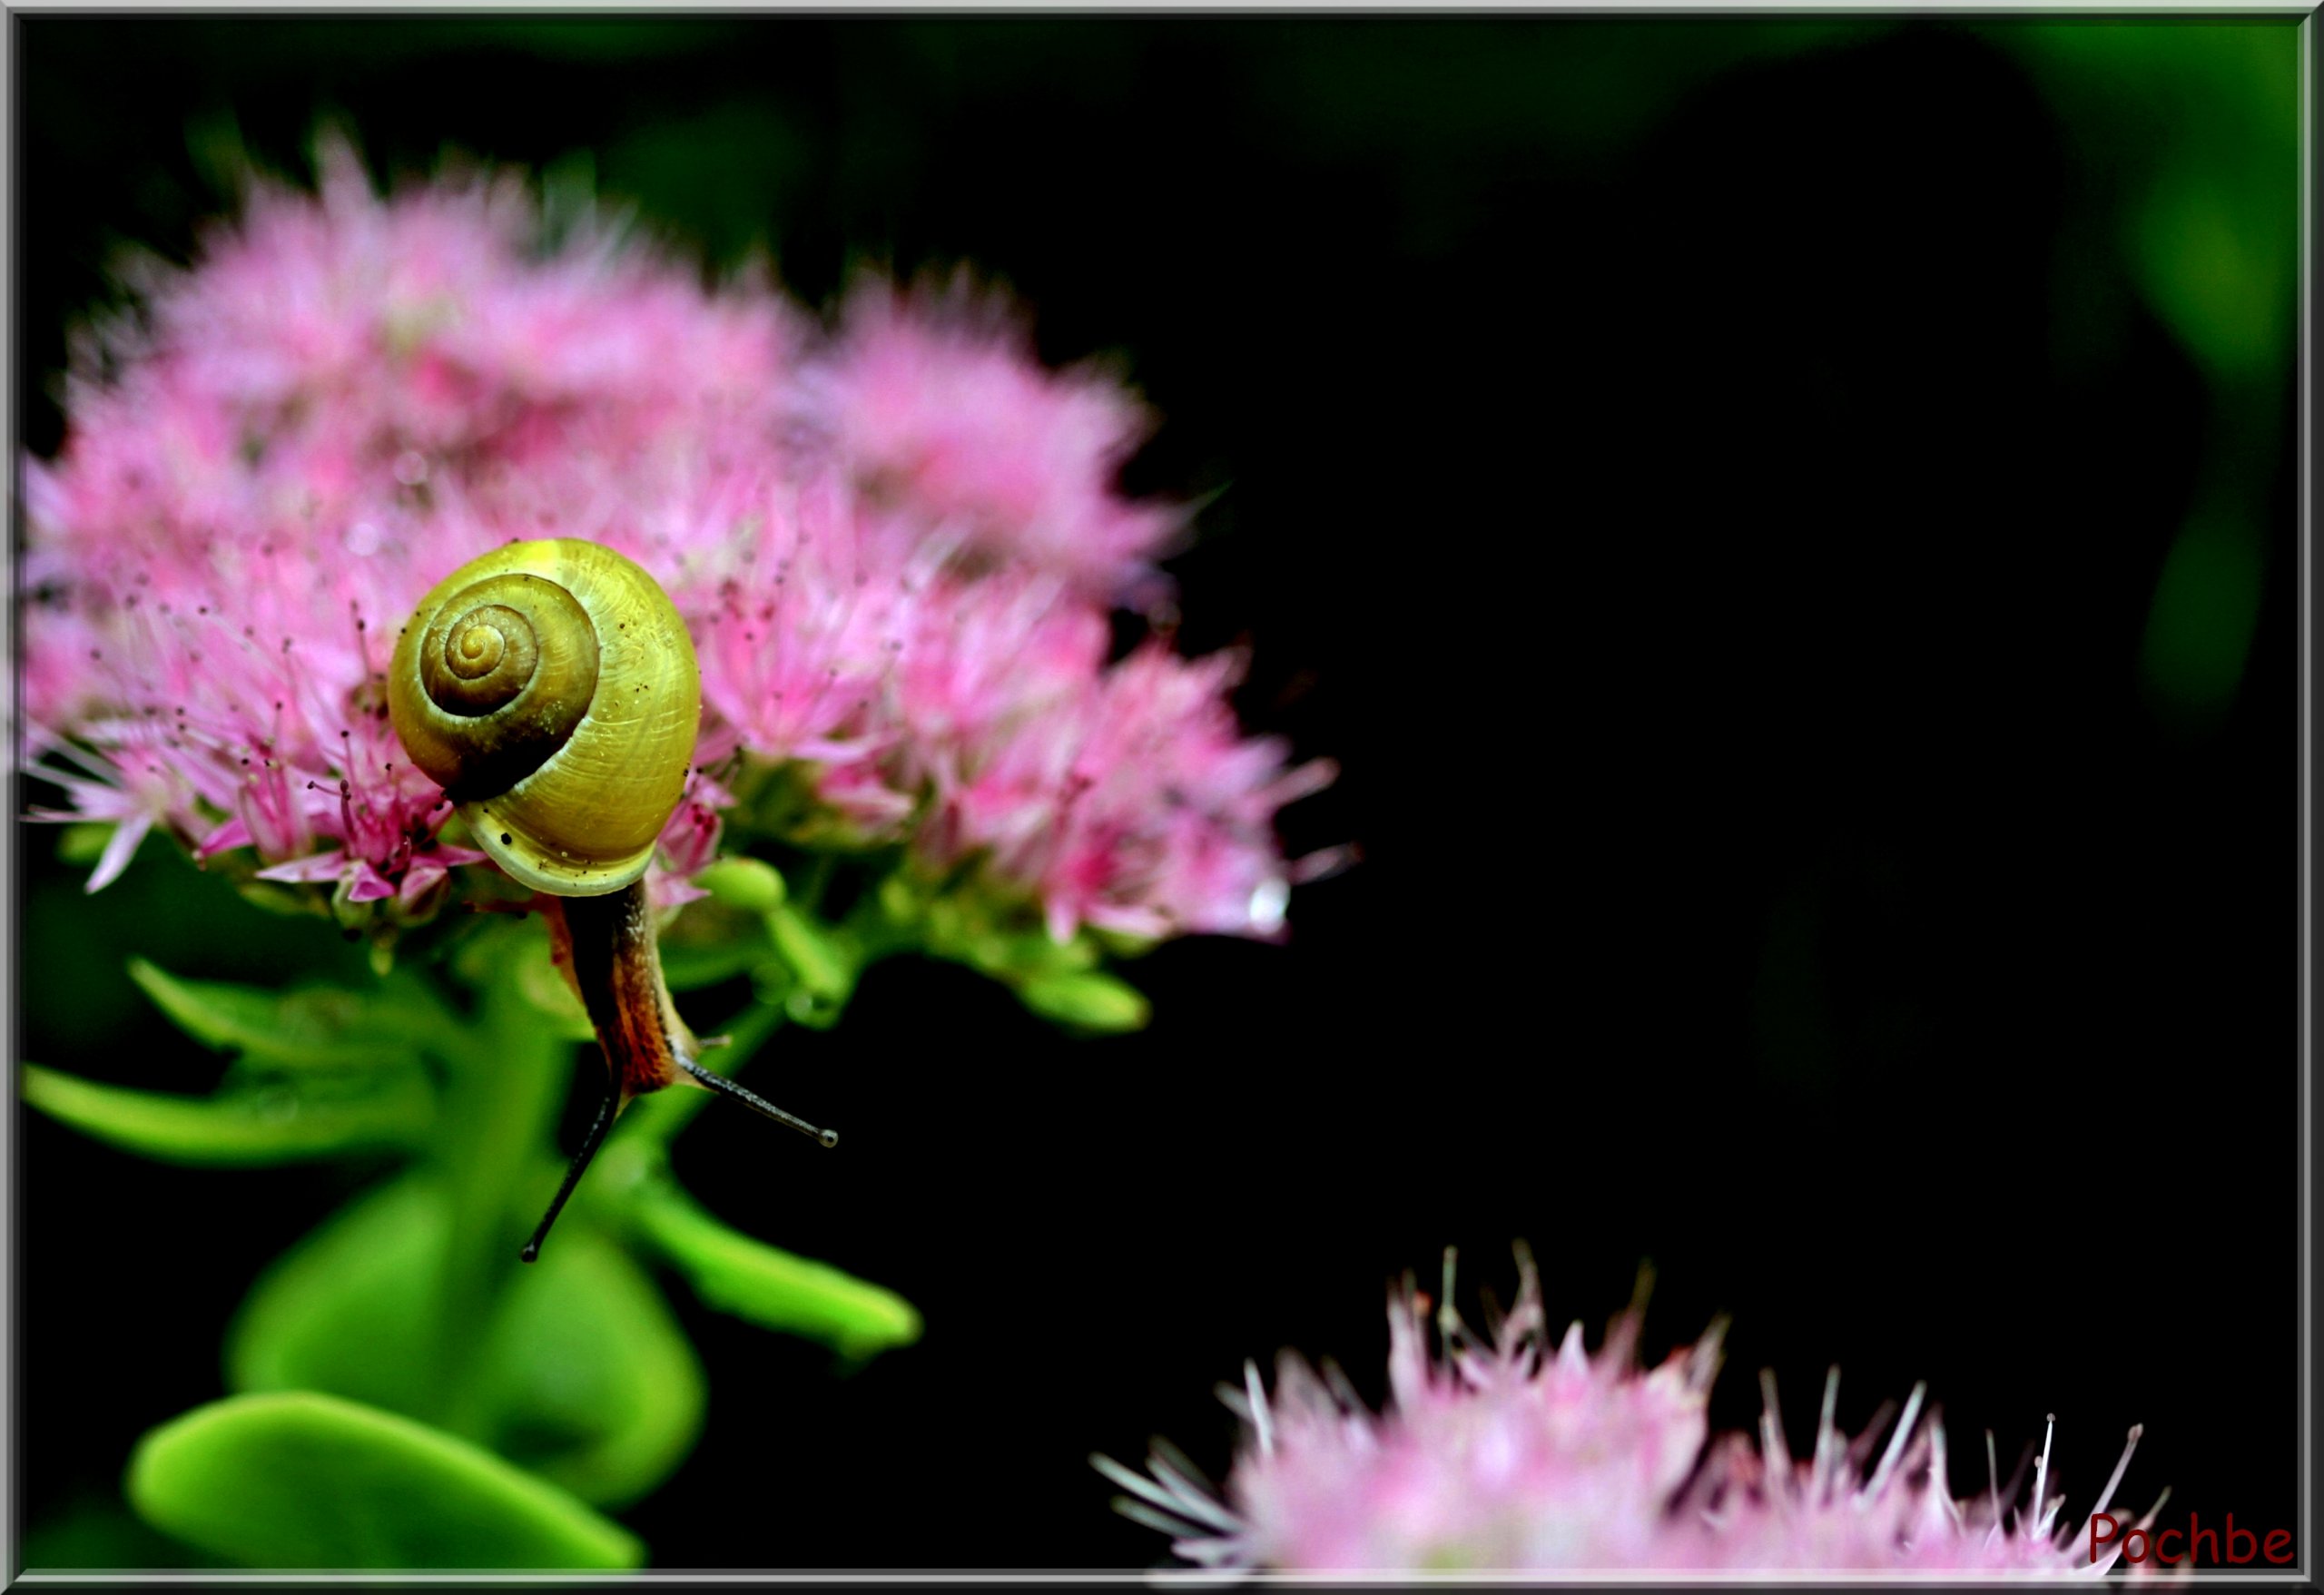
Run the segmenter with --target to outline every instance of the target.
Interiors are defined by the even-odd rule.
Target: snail
[[[510,543],[460,567],[430,590],[398,636],[387,694],[392,725],[416,765],[444,787],[481,848],[505,872],[545,899],[556,962],[580,997],[602,1047],[609,1078],[599,1109],[545,1216],[520,1255],[530,1263],[618,1114],[635,1098],[684,1079],[725,1095],[830,1147],[838,1139],[697,1063],[703,1047],[678,1016],[664,980],[644,875],[660,835],[683,797],[701,715],[699,670],[684,622],[666,593],[643,567],[606,546],[571,538]]]

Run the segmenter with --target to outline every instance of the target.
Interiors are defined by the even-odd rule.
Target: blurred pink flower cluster
[[[829,812],[863,840],[905,840],[934,868],[979,859],[997,887],[1033,898],[1060,940],[1085,923],[1153,938],[1183,931],[1275,934],[1290,880],[1272,828],[1278,807],[1330,779],[1327,765],[1288,768],[1279,743],[1242,737],[1227,703],[1236,659],[1183,660],[1156,642],[1110,664],[1108,608],[1167,590],[1154,564],[1184,528],[1177,507],[1123,497],[1118,471],[1153,424],[1138,399],[1100,371],[1044,369],[1006,301],[964,280],[911,290],[865,281],[827,329],[763,281],[704,289],[699,272],[585,218],[551,245],[533,192],[511,175],[452,172],[381,200],[349,148],[321,149],[318,195],[255,182],[241,221],[208,235],[191,271],[148,263],[132,275],[136,307],[82,334],[65,389],[66,440],[54,462],[27,461],[24,704],[35,773],[66,793],[59,816],[117,822],[91,889],[116,876],[149,828],[164,826],[202,856],[253,848],[267,879],[333,882],[343,896],[425,914],[453,871],[491,867],[440,833],[451,810],[399,748],[378,691],[395,628],[437,577],[512,537],[588,537],[635,557],[667,586],[693,629],[704,676],[701,771],[797,761]],[[717,852],[728,791],[703,773],[668,831],[656,890],[671,901]]]
[[[2019,1501],[2020,1475],[1963,1501],[1950,1493],[1945,1432],[1915,1387],[1892,1430],[1888,1405],[1853,1440],[1836,1428],[1837,1370],[1828,1383],[1809,1461],[1792,1459],[1768,1375],[1759,1437],[1709,1435],[1707,1413],[1721,1329],[1647,1373],[1635,1364],[1641,1315],[1635,1307],[1618,1317],[1593,1357],[1576,1322],[1552,1349],[1537,1273],[1521,1251],[1521,1294],[1489,1341],[1480,1342],[1447,1305],[1437,1312],[1442,1351],[1431,1350],[1428,1299],[1407,1279],[1391,1296],[1388,1407],[1374,1416],[1332,1364],[1318,1372],[1286,1352],[1271,1394],[1249,1364],[1244,1388],[1219,1393],[1243,1421],[1243,1436],[1222,1500],[1176,1450],[1158,1441],[1143,1475],[1101,1456],[1092,1461],[1125,1491],[1119,1511],[1169,1535],[1179,1557],[1206,1569],[1350,1570],[1462,1569],[1519,1572],[1861,1570],[2102,1576],[2122,1541],[2093,1559],[2085,1516],[2080,1535],[2062,1527],[2046,1435],[2029,1500]],[[2089,1516],[2104,1512],[2140,1436],[2135,1429]]]

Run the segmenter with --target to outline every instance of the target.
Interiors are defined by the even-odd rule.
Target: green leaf
[[[1061,944],[1049,937],[1044,930],[1017,936],[1009,942],[1009,967],[1031,976],[1047,977],[1064,975],[1093,970],[1098,960],[1099,950],[1089,933],[1078,933],[1071,940]]]
[[[438,1293],[436,1277],[442,1268],[447,1206],[435,1181],[415,1172],[369,1190],[310,1232],[261,1275],[226,1333],[225,1357],[228,1388],[243,1393],[312,1388],[392,1410],[414,1412],[428,1403]]]
[[[1117,1033],[1138,1029],[1147,1022],[1151,1007],[1142,993],[1119,979],[1103,971],[1095,971],[1036,977],[1021,980],[1015,989],[1025,1006],[1039,1015],[1080,1030],[1101,1033]]]
[[[744,921],[739,935],[699,942],[692,937],[663,937],[663,977],[672,990],[697,990],[749,972],[767,959],[767,929],[754,917]]]
[[[228,1565],[216,1557],[161,1533],[133,1513],[116,1489],[106,1488],[102,1494],[86,1491],[28,1524],[19,1546],[19,1563],[26,1572],[151,1569],[182,1570]]]
[[[289,918],[310,918],[328,911],[327,900],[320,895],[319,888],[311,885],[284,883],[253,879],[234,882],[234,890],[244,901],[268,913]]]
[[[315,1392],[234,1396],[194,1410],[146,1433],[132,1458],[125,1486],[133,1505],[152,1524],[207,1550],[252,1566],[320,1569],[636,1568],[645,1550],[635,1537],[552,1484],[536,1479],[476,1445],[408,1418]]]
[[[2169,702],[2181,708],[2216,713],[2232,701],[2245,670],[2260,602],[2264,540],[2259,529],[2236,518],[2199,514],[2182,527],[2165,560],[2150,608],[2141,660],[2147,680]]]
[[[592,1502],[618,1505],[641,1497],[669,1475],[698,1437],[705,1391],[699,1362],[659,1293],[635,1262],[576,1213],[568,1214],[535,1265],[506,1260],[510,1274],[493,1320],[452,1331],[477,1343],[460,1431]],[[261,1276],[227,1334],[227,1382],[239,1392],[315,1389],[392,1410],[437,1415],[438,1313],[450,1230],[450,1205],[436,1178],[416,1171],[369,1192],[309,1236]]]
[[[675,1472],[698,1439],[706,1404],[706,1383],[698,1357],[655,1283],[628,1254],[590,1226],[578,1225],[555,1234],[539,1256],[507,1289],[481,1353],[478,1380],[492,1397],[490,1442],[497,1452],[599,1505],[622,1506],[645,1496]]]
[[[82,867],[93,866],[100,860],[116,828],[114,822],[83,821],[64,825],[59,832],[56,852],[60,861]]]
[[[577,994],[554,961],[545,920],[493,916],[494,922],[478,925],[460,943],[452,961],[455,974],[470,987],[481,990],[505,986],[519,993],[534,1010],[550,1021],[550,1031],[565,1040],[594,1040],[596,1033]]]
[[[832,1346],[851,1361],[863,1360],[881,1351],[911,1344],[921,1333],[921,1317],[913,1305],[893,1292],[754,1240],[724,1225],[674,1185],[665,1179],[642,1186],[631,1215],[644,1238],[684,1277],[705,1305],[764,1327],[797,1334]]]
[[[1054,940],[1041,924],[1024,925],[1025,905],[1009,906],[966,893],[931,902],[926,918],[926,947],[931,953],[1009,981],[1060,976],[1091,970],[1098,961],[1100,947],[1087,929],[1062,943]]]
[[[532,1006],[548,1020],[554,1032],[566,1040],[584,1041],[596,1039],[595,1028],[577,993],[556,964],[545,941],[536,941],[520,950],[513,967],[517,989]]]
[[[22,1070],[22,1099],[46,1114],[110,1145],[162,1161],[198,1166],[252,1166],[332,1157],[355,1151],[413,1147],[422,1141],[434,1119],[434,1100],[425,1080],[411,1071],[368,1077],[358,1087],[331,1089],[282,1083],[231,1088],[200,1098],[153,1093],[110,1086],[28,1064]]]
[[[594,1038],[580,1000],[553,960],[545,917],[527,912],[514,915],[497,913],[478,915],[457,943],[451,962],[454,975],[472,989],[484,990],[512,984],[536,1009],[557,1021],[559,1034],[569,1040]]]
[[[775,906],[764,918],[775,948],[803,989],[826,1001],[842,999],[852,989],[857,974],[856,960],[842,937],[786,903]]]
[[[385,1068],[409,1061],[419,1049],[441,1044],[451,1029],[450,1019],[421,981],[410,977],[385,981],[377,991],[366,992],[334,987],[316,987],[282,992],[229,983],[189,980],[172,976],[143,960],[129,960],[132,979],[176,1025],[204,1044],[271,1064],[307,1068]]]

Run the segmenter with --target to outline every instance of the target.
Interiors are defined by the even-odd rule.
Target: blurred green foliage
[[[706,1388],[698,1360],[647,1275],[623,1249],[585,1228],[546,1249],[520,1291],[510,1291],[489,1320],[464,1330],[481,1338],[473,1354],[481,1403],[448,1415],[462,1433],[595,1504],[626,1504],[665,1479],[693,1443],[701,1424]],[[244,1392],[327,1390],[396,1412],[447,1413],[409,1348],[431,1344],[455,1215],[441,1182],[417,1172],[374,1189],[312,1233],[259,1280],[227,1338],[229,1387]]]
[[[2266,527],[2296,332],[2299,34],[2288,25],[2093,21],[1996,26],[1987,35],[2016,54],[2043,84],[2075,145],[2081,229],[2111,243],[2142,297],[2202,369],[2214,396],[2206,479],[2156,582],[2140,663],[2159,709],[2191,728],[2212,724],[2233,700],[2249,658],[2270,542]],[[2079,280],[2067,291],[2102,291]]]
[[[650,1492],[680,1463],[699,1434],[707,1396],[704,1370],[645,1265],[667,1262],[711,1305],[763,1326],[817,1339],[855,1363],[919,1337],[920,1315],[896,1295],[734,1233],[678,1192],[663,1166],[664,1147],[690,1114],[634,1114],[538,1264],[519,1273],[514,1239],[557,1172],[549,1139],[572,1043],[593,1037],[574,997],[552,970],[539,926],[502,921],[455,927],[444,963],[476,997],[467,1017],[409,963],[347,985],[303,984],[282,990],[173,977],[143,959],[129,963],[135,985],[187,1035],[236,1057],[208,1096],[132,1089],[30,1065],[21,1078],[25,1102],[97,1139],[162,1162],[231,1167],[387,1153],[409,1162],[310,1234],[256,1283],[227,1335],[228,1399],[153,1431],[130,1472],[130,1500],[152,1524],[213,1555],[258,1566],[631,1566],[644,1556],[635,1540],[581,1505],[620,1507]],[[737,863],[724,872],[756,901],[772,870]],[[732,1068],[773,1029],[772,1009],[726,1054]],[[802,985],[836,979],[811,960],[794,978]]]
[[[308,1391],[230,1398],[183,1415],[149,1433],[131,1462],[126,1488],[131,1501],[148,1520],[206,1551],[253,1567],[310,1569],[617,1569],[639,1566],[645,1551],[637,1539],[565,1493],[477,1447],[376,1408]]]

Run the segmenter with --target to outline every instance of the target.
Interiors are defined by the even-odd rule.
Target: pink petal
[[[275,865],[257,871],[257,879],[291,882],[310,882],[336,881],[343,870],[346,861],[343,850],[336,850]]]
[[[367,861],[357,864],[348,893],[348,899],[351,903],[374,901],[394,896],[396,888]]]
[[[110,882],[122,873],[153,823],[149,815],[135,815],[124,819],[118,823],[85,887],[85,891],[93,893]]]
[[[247,822],[238,815],[222,822],[200,841],[195,849],[196,859],[206,859],[219,852],[251,845],[252,840]]]

